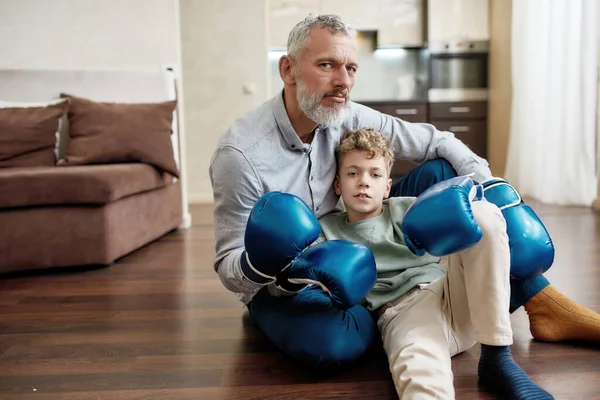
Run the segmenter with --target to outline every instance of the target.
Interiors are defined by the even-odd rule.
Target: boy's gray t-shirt
[[[432,282],[443,276],[446,270],[439,265],[440,258],[426,253],[422,256],[418,256],[412,253],[406,245],[401,227],[402,221],[407,210],[414,197],[396,197],[384,200],[382,214],[376,217],[354,223],[347,223],[347,212],[334,212],[320,218],[322,233],[316,243],[328,240],[345,240],[364,244],[371,249],[375,257],[377,272],[377,280],[374,287],[365,299],[365,306],[372,311],[393,300],[405,294],[418,285]],[[343,263],[344,259],[340,256],[339,263]]]

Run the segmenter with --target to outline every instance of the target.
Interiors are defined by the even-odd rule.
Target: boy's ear
[[[384,199],[388,198],[391,190],[392,183],[392,179],[390,178],[388,178],[388,179],[385,190],[384,195]]]
[[[341,196],[341,191],[339,175],[337,173],[334,180],[334,188],[336,195]]]

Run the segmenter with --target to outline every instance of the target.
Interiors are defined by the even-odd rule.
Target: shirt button
[[[314,176],[311,176],[310,179],[312,182],[314,180]]]
[[[291,145],[291,148],[294,149],[295,149],[295,145]]]
[[[320,211],[320,207],[321,208],[319,205],[317,208],[316,206],[316,211]]]

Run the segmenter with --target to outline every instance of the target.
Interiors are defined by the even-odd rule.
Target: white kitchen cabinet
[[[320,0],[320,13],[325,14],[335,14],[340,16],[354,28],[358,30],[376,30],[379,28],[380,20],[379,8],[377,2],[373,0]]]
[[[424,45],[425,41],[425,17],[424,0],[378,0],[379,12],[379,29],[377,33],[377,46],[381,48],[384,47],[418,47]]]
[[[274,49],[286,49],[289,33],[293,27],[311,13],[317,14],[320,13],[320,0],[268,0],[269,4],[269,48]]]
[[[428,0],[428,42],[434,42],[445,41],[466,40],[477,41],[482,40],[489,41],[489,0]]]

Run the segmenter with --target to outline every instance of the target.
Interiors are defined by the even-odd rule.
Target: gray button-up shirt
[[[335,151],[343,132],[369,126],[380,131],[390,139],[397,159],[404,159],[422,162],[437,158],[443,158],[449,161],[459,175],[474,173],[474,179],[481,181],[492,176],[487,161],[477,156],[450,132],[437,130],[433,125],[422,123],[409,123],[359,104],[351,102],[345,122],[339,127],[318,126],[311,144],[302,143],[292,126],[287,114],[281,93],[239,118],[221,138],[211,160],[209,171],[214,195],[214,208],[216,251],[214,266],[224,286],[236,294],[242,302],[247,303],[262,286],[247,280],[241,272],[240,257],[244,248],[244,232],[251,209],[262,195],[271,191],[287,192],[302,198],[318,217],[335,210],[339,200],[333,189],[333,183],[336,171]]]

